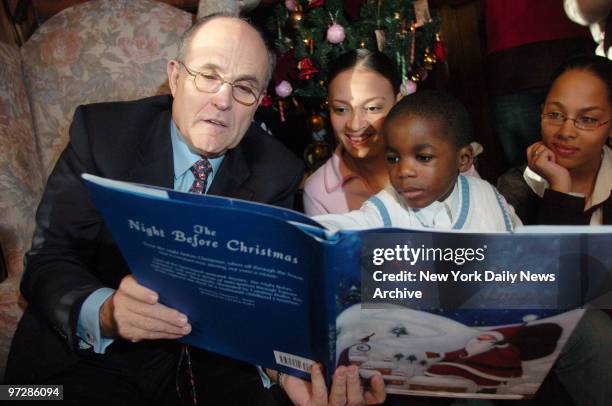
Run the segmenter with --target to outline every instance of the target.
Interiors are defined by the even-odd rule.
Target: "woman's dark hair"
[[[612,61],[606,58],[596,55],[590,54],[588,55],[581,55],[573,57],[565,61],[554,73],[550,81],[548,90],[549,92],[554,82],[563,74],[569,71],[578,70],[590,72],[604,82],[607,88],[608,96],[609,101],[612,103]]]
[[[393,90],[396,94],[400,91],[401,79],[393,61],[383,53],[376,51],[372,51],[367,49],[359,48],[345,53],[329,63],[328,68],[328,73],[327,84],[329,85],[337,75],[346,70],[354,68],[361,68],[373,71],[381,75],[387,79],[392,86]]]

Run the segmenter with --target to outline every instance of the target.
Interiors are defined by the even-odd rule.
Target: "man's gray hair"
[[[264,46],[268,57],[268,68],[262,90],[265,90],[270,80],[276,64],[276,59],[275,55],[266,42],[263,33],[248,20],[228,13],[215,13],[204,17],[197,20],[188,30],[184,32],[180,39],[178,57],[177,55],[177,60],[184,62],[184,58],[186,57],[188,51],[193,37],[197,31],[209,22],[218,18],[228,18],[244,22],[246,24],[255,30]]]

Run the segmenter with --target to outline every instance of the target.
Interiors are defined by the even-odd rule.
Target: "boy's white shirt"
[[[594,187],[590,199],[585,202],[585,210],[589,210],[592,206],[597,205],[607,200],[612,192],[612,150],[608,146],[604,145],[602,153],[602,161],[596,178]],[[532,190],[536,194],[540,197],[543,197],[545,190],[549,188],[548,181],[527,167],[523,173],[523,177],[527,184]],[[590,221],[590,225],[601,225],[603,222],[603,211],[601,207],[593,212]],[[569,193],[571,196],[584,197],[584,194],[578,193]]]
[[[501,205],[505,207],[512,230],[522,224],[512,207],[496,191],[492,185],[485,181],[471,176],[460,176],[457,181],[450,195],[442,202],[437,201],[422,209],[412,209],[406,203],[405,199],[390,186],[375,195],[385,207],[389,214],[391,226],[401,228],[423,228],[450,229],[456,226],[462,211],[468,214],[463,225],[460,229],[479,232],[508,232]],[[378,209],[370,198],[361,208],[344,214],[330,214],[315,216],[315,220],[331,230],[346,229],[362,229],[383,227],[385,223]],[[467,185],[469,192],[469,197],[464,208],[462,195],[464,191],[462,185]],[[464,183],[458,180],[464,178]]]

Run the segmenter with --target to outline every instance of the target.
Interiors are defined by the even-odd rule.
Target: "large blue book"
[[[236,199],[198,195],[105,179],[85,174],[84,178],[94,200],[137,281],[159,293],[161,302],[188,315],[193,331],[181,341],[198,347],[307,379],[312,362],[322,362],[329,379],[337,365],[357,364],[364,382],[377,371],[382,373],[388,393],[436,396],[503,398],[527,398],[536,392],[584,311],[583,304],[609,308],[612,281],[612,227],[527,227],[515,234],[485,234],[396,229],[349,230],[333,233],[306,216],[293,211]]]

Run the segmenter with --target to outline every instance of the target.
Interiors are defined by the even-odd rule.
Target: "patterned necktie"
[[[191,361],[190,348],[185,344],[181,345],[180,355],[177,366],[176,379],[176,387],[177,393],[182,404],[192,406],[197,405],[196,386]],[[208,177],[212,172],[212,166],[207,158],[202,157],[189,168],[194,176],[194,180],[189,190],[190,193],[203,194],[206,192]]]
[[[192,193],[203,194],[206,192],[208,177],[211,172],[212,174],[212,167],[210,163],[207,158],[203,157],[197,161],[189,168],[194,176],[194,180],[192,185],[188,191]]]

